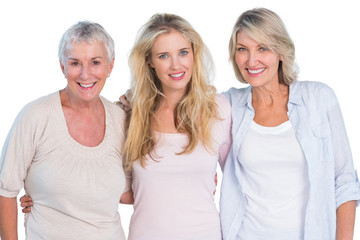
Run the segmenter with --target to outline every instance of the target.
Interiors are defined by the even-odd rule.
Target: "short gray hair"
[[[67,45],[71,43],[86,42],[90,43],[94,40],[101,42],[104,42],[107,51],[109,62],[110,62],[114,59],[115,55],[114,49],[115,47],[114,41],[104,28],[100,24],[88,21],[80,21],[76,24],[75,24],[68,29],[66,31],[63,35],[60,41],[58,51],[58,56],[61,62],[63,62],[64,54]]]

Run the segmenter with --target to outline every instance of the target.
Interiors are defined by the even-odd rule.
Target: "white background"
[[[161,12],[175,13],[187,19],[201,35],[212,53],[216,67],[216,77],[214,84],[220,92],[232,87],[243,87],[236,79],[228,60],[227,46],[233,25],[238,17],[243,11],[256,7],[266,7],[278,13],[283,20],[296,46],[296,60],[300,68],[300,80],[321,81],[331,86],[335,91],[341,105],[353,153],[355,167],[360,168],[359,127],[357,119],[359,111],[359,80],[360,37],[359,33],[360,13],[355,0],[332,1],[328,0],[277,1],[273,0],[230,0],[212,1],[180,0],[176,1],[138,0],[121,1],[99,0],[66,0],[56,1],[36,0],[24,1],[1,1],[0,6],[0,79],[1,83],[0,92],[0,145],[2,145],[16,115],[26,103],[39,97],[56,91],[65,87],[66,82],[60,70],[57,55],[58,43],[64,31],[79,20],[90,20],[102,24],[114,39],[116,44],[116,58],[114,70],[101,94],[113,102],[129,87],[129,73],[127,58],[138,30],[154,13]],[[132,206],[120,206],[119,209],[126,233],[132,210]],[[23,217],[19,212],[19,238],[24,240]],[[360,239],[360,221],[358,216],[354,239]],[[219,197],[219,188],[216,195],[217,202]]]

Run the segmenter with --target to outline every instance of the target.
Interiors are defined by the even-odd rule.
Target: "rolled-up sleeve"
[[[338,207],[342,204],[349,201],[356,200],[358,206],[360,203],[360,187],[356,171],[355,172],[350,146],[345,127],[340,107],[335,95],[331,90],[330,94],[329,99],[332,99],[331,103],[333,103],[328,112],[328,117],[332,134],[332,149],[334,157],[334,167],[335,185],[336,207]]]

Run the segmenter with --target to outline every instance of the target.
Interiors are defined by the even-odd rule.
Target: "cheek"
[[[277,71],[279,67],[279,61],[281,61],[277,58],[271,60],[272,66],[273,69]]]
[[[65,71],[64,75],[65,75],[66,78],[70,80],[76,78],[78,74],[74,71]]]
[[[193,53],[190,53],[186,59],[188,63],[187,64],[190,69],[192,69],[194,66],[194,57]]]
[[[242,66],[244,63],[243,57],[238,54],[236,54],[235,57],[235,61],[240,71],[241,71],[242,67]]]
[[[78,78],[80,75],[80,70],[76,68],[66,67],[64,69],[64,74],[65,78],[70,79],[70,80],[76,78]]]
[[[108,67],[106,67],[102,69],[98,72],[98,75],[102,78],[106,78],[107,76],[111,71],[112,70]]]
[[[190,61],[189,59],[187,66],[190,72],[192,72],[194,68],[194,62],[192,58]]]
[[[273,66],[271,67],[277,68],[279,64],[280,59],[279,57],[275,55],[275,57],[273,54],[269,54],[268,57],[267,55],[263,61],[264,63],[265,61],[268,66]]]

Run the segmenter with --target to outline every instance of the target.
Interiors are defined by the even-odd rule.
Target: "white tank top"
[[[264,127],[254,122],[253,121],[240,149],[241,175],[241,182],[246,200],[246,208],[244,220],[240,230],[236,239],[247,240],[251,239],[262,240],[268,239],[285,240],[299,240],[303,238],[305,214],[309,191],[308,169],[304,155],[295,135],[295,132],[289,120],[280,125],[275,127]]]

